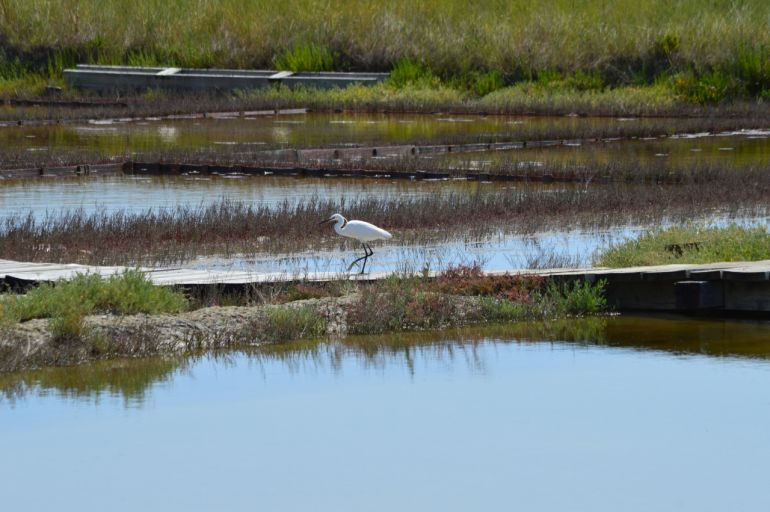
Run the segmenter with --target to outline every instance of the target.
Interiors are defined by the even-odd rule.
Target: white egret
[[[373,255],[373,251],[368,242],[391,239],[392,235],[387,231],[372,224],[364,221],[356,220],[347,221],[341,214],[335,213],[329,218],[319,223],[319,225],[329,222],[335,221],[334,229],[336,233],[342,236],[355,239],[361,242],[365,252],[365,255],[353,261],[348,268],[348,272],[359,260],[364,260],[361,272],[363,275],[368,258]]]

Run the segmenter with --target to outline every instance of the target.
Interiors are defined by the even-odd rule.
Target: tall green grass
[[[733,95],[761,96],[767,92],[770,4],[763,0],[735,2],[688,0],[677,1],[589,0],[578,2],[565,0],[490,2],[467,2],[463,0],[429,0],[417,3],[407,0],[345,2],[341,0],[287,0],[279,3],[265,0],[137,0],[129,4],[120,0],[1,0],[0,5],[0,62],[15,62],[16,56],[26,63],[24,72],[59,76],[61,69],[75,61],[111,64],[117,63],[260,68],[275,65],[287,69],[340,69],[386,71],[404,61],[419,62],[444,81],[459,76],[470,92],[481,95],[499,89],[501,85],[556,74],[577,90],[596,90],[600,86],[652,84],[661,75],[691,74],[696,82],[705,77],[705,87],[714,86],[712,72],[724,73],[740,82]],[[686,94],[691,101],[712,101],[714,95]]]

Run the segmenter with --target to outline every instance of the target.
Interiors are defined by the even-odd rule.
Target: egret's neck
[[[342,234],[342,231],[345,226],[347,222],[345,218],[338,218],[334,226],[334,229],[337,234]]]

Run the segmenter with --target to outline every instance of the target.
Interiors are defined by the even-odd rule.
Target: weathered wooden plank
[[[695,269],[690,271],[690,278],[694,279],[705,280],[722,280],[722,275],[725,270],[726,269],[721,268],[717,269]]]

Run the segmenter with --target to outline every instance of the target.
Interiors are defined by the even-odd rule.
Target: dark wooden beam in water
[[[113,164],[85,164],[65,166],[53,166],[11,169],[0,169],[0,179],[19,179],[61,177],[112,176],[123,175],[130,168],[130,164],[122,163],[117,163]]]
[[[668,265],[614,269],[604,268],[537,270],[521,269],[487,272],[488,275],[516,274],[535,275],[562,281],[585,280],[591,282],[606,280],[606,298],[615,311],[663,311],[687,313],[746,313],[770,316],[770,260],[754,262],[735,262],[698,265]],[[391,272],[375,272],[362,275],[330,272],[317,272],[293,274],[276,272],[272,273],[179,269],[144,269],[151,280],[158,285],[171,286],[200,290],[209,287],[225,287],[234,288],[296,282],[318,282],[340,280],[373,281],[387,278]],[[79,273],[96,273],[107,276],[124,271],[125,267],[102,267],[68,264],[34,263],[0,260],[0,285],[23,288],[41,283],[71,278]],[[441,273],[433,271],[429,276],[434,277]]]

